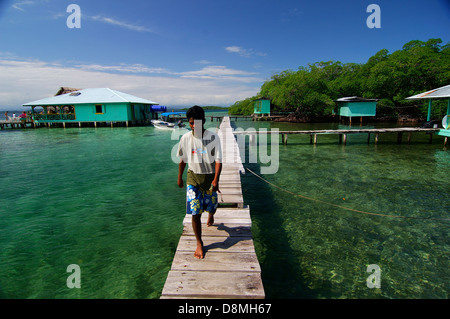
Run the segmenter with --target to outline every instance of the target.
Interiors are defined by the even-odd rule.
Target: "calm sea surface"
[[[449,221],[450,203],[450,152],[443,149],[443,138],[435,136],[431,145],[424,133],[414,133],[411,144],[396,144],[396,135],[382,134],[378,145],[367,145],[367,134],[349,135],[346,146],[337,144],[337,136],[319,136],[318,145],[309,145],[309,136],[289,136],[288,146],[279,145],[279,168],[276,174],[263,176],[270,185],[249,172],[242,176],[244,199],[251,209],[254,237],[267,298],[449,298]],[[171,133],[150,127],[104,128],[91,128],[0,130],[0,298],[159,298],[181,234],[185,203],[185,192],[176,185],[178,166],[171,160],[171,151],[177,141],[171,139]],[[245,129],[278,127],[283,130],[338,128],[339,124],[287,124],[238,120],[234,126]],[[68,289],[67,284],[67,266],[77,264],[81,271],[81,288]],[[381,269],[379,290],[367,288],[368,266],[375,264]],[[262,167],[270,164],[246,163],[246,167],[259,174]],[[416,218],[398,218],[369,215],[365,212]],[[219,122],[207,120],[207,127],[215,127]],[[344,209],[334,205],[351,208],[359,212]]]

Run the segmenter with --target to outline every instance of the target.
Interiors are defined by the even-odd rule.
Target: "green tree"
[[[257,97],[252,97],[239,101],[235,102],[228,110],[229,115],[249,115],[253,114],[254,108],[254,101]]]
[[[263,84],[257,97],[269,99],[276,110],[295,112],[301,116],[308,118],[318,117],[330,114],[335,105],[336,99],[346,96],[357,96],[380,99],[377,114],[393,116],[398,113],[395,109],[402,109],[402,115],[408,110],[413,116],[423,115],[426,110],[425,102],[412,101],[404,99],[412,95],[446,85],[450,83],[450,44],[442,45],[442,40],[433,38],[426,41],[414,40],[405,44],[402,49],[389,54],[389,50],[383,49],[374,54],[365,64],[348,63],[344,65],[339,61],[316,62],[305,67],[300,66],[297,71],[288,70],[272,75],[271,79]],[[231,114],[251,114],[253,110],[253,97],[235,103],[230,109]]]

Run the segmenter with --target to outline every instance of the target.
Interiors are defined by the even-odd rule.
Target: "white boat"
[[[159,120],[152,120],[151,122],[154,127],[161,129],[174,129],[175,127],[175,123],[171,123]]]
[[[172,129],[184,127],[183,120],[185,118],[186,114],[185,112],[170,112],[166,113],[161,113],[161,118],[165,120],[151,120],[152,125],[157,128],[162,129]]]

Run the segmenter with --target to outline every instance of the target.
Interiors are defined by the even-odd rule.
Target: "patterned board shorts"
[[[191,185],[187,185],[187,214],[197,215],[206,212],[211,213],[215,213],[218,206],[218,199],[217,192],[208,191],[204,192]]]

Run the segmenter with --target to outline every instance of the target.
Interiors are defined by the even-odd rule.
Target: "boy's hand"
[[[181,188],[183,188],[184,184],[183,179],[181,178],[179,178],[177,182],[178,186]]]
[[[213,181],[211,185],[212,185],[212,191],[214,192],[218,192],[220,193],[219,187],[219,183],[214,181]]]

